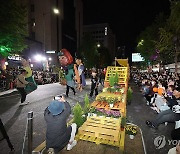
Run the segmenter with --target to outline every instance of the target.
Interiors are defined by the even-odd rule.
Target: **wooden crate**
[[[129,86],[128,85],[128,81],[121,81],[117,84],[123,85],[125,87]],[[104,81],[104,86],[105,88],[110,86],[109,83],[109,81]]]
[[[90,105],[96,108],[99,108],[107,110],[113,109],[116,110],[120,110],[121,112],[125,112],[125,103],[119,102],[115,103],[113,107],[111,109],[108,103],[105,102],[101,102],[95,101]]]
[[[108,144],[116,146],[119,146],[120,132],[120,119],[100,117],[88,117],[87,121],[79,128],[78,133],[76,137],[78,139],[87,140],[93,142],[94,142],[97,144],[103,143],[104,144]]]
[[[128,69],[127,67],[122,67],[108,66],[107,69],[105,80],[105,82],[109,82],[109,79],[112,74],[114,77],[117,71],[118,74],[119,83],[125,83],[127,81]]]
[[[80,139],[83,140],[93,142],[97,144],[105,144],[115,146],[120,148],[120,152],[124,150],[125,129],[122,132],[120,129],[120,124],[121,118],[118,119],[101,117],[89,117],[85,123],[79,128],[78,133],[76,136],[76,140]]]

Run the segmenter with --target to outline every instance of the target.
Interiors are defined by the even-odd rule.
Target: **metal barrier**
[[[143,146],[144,154],[147,154],[146,148],[143,135],[142,130],[138,125],[131,123],[126,123],[137,127],[138,127],[140,131],[141,135],[142,142]]]
[[[26,136],[28,139],[28,154],[32,154],[32,150],[33,140],[33,111],[29,111],[31,112],[28,112],[28,114],[26,126],[24,138],[22,150],[22,154],[24,154],[25,145],[26,141]]]

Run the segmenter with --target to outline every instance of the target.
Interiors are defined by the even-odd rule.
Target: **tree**
[[[85,34],[82,40],[82,45],[81,43],[80,48],[79,50],[81,55],[85,60],[84,62],[86,67],[89,68],[91,68],[97,66],[97,62],[99,55],[97,50],[97,46],[96,42],[91,35],[87,33],[88,34]]]
[[[151,64],[155,63],[156,60],[157,64],[160,60],[161,61],[159,53],[159,51],[156,47],[156,43],[158,39],[159,41],[159,36],[158,31],[159,33],[159,28],[164,26],[166,19],[165,15],[162,13],[160,13],[156,18],[154,22],[143,31],[140,34],[138,38],[138,44],[136,50],[144,57],[145,61],[146,64],[151,63]]]
[[[178,58],[180,54],[180,1],[178,1],[174,0],[176,1],[171,1],[171,12],[169,18],[168,18],[166,23],[164,27],[159,29],[160,38],[159,41],[156,42],[156,47],[160,50],[160,54],[161,53],[168,55],[172,58],[174,58],[175,66],[175,72],[177,72],[177,66]]]
[[[99,58],[98,63],[99,61],[99,66],[102,67],[106,67],[110,65],[111,63],[111,57],[110,59],[111,56],[109,52],[108,48],[101,46],[103,47],[98,48]]]
[[[6,57],[10,54],[13,54],[21,52],[26,46],[24,40],[25,37],[27,33],[27,29],[26,16],[26,11],[25,7],[17,5],[15,0],[5,0],[7,1],[1,0],[0,11],[0,56],[5,57]]]

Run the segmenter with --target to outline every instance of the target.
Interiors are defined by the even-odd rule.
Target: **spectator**
[[[99,78],[99,82],[104,88],[104,84],[105,76],[104,72],[101,68],[100,70]]]
[[[180,145],[178,144],[177,143],[176,147],[170,149],[168,153],[169,154],[180,154]]]
[[[179,92],[175,90],[174,89],[173,95],[174,95],[173,99],[168,98],[170,97],[165,98],[167,99],[167,104],[169,105],[170,109],[169,109],[158,114],[158,115],[152,122],[150,121],[146,121],[146,123],[149,127],[157,129],[159,125],[165,122],[174,122],[180,120],[180,113],[176,113],[172,111],[172,107],[175,105],[178,105],[177,99],[179,99],[180,97],[180,92]]]
[[[90,97],[92,97],[95,90],[95,96],[98,95],[98,84],[99,84],[97,75],[96,70],[95,68],[92,69],[91,82],[91,88]]]
[[[48,151],[53,151],[56,153],[57,153],[61,150],[67,145],[67,150],[71,150],[77,143],[76,139],[75,141],[74,139],[76,131],[77,126],[73,123],[72,125],[67,127],[67,123],[66,122],[70,114],[71,110],[71,108],[68,102],[64,100],[64,98],[63,96],[59,96],[54,98],[56,99],[52,101],[49,106],[45,109],[44,116],[47,125],[46,138],[46,148],[50,150]]]

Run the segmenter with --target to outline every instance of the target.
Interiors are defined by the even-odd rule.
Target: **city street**
[[[61,94],[65,92],[65,87],[57,83],[53,83],[55,84],[40,85],[36,91],[32,93],[27,96],[27,100],[30,101],[30,104],[22,107],[19,107],[20,98],[17,92],[14,92],[11,94],[0,96],[0,115],[2,120],[5,125],[7,131],[11,141],[15,148],[17,154],[21,153],[22,148],[23,144],[23,140],[27,119],[27,114],[30,110],[34,112],[34,123],[33,128],[34,126],[33,141],[33,148],[37,147],[40,144],[45,140],[45,127],[46,129],[44,118],[43,116],[44,110],[48,105],[55,95]],[[163,123],[157,131],[146,126],[145,120],[151,120],[157,116],[157,114],[147,106],[145,100],[142,95],[137,86],[133,82],[129,85],[132,86],[134,92],[133,99],[131,105],[127,105],[127,117],[128,121],[138,125],[142,130],[146,146],[147,154],[152,154],[150,153],[156,154],[158,153],[163,154],[167,153],[172,146],[167,144],[167,139],[170,139],[170,131],[174,128],[174,124],[168,124],[166,127]],[[76,102],[83,102],[84,97],[87,92],[89,94],[90,87],[90,83],[88,80],[88,86],[80,93],[78,91],[75,97],[71,91],[67,100],[71,106],[74,106]],[[161,135],[166,136],[166,146],[160,149],[156,149],[154,143],[154,139]],[[7,154],[9,149],[5,140],[0,142],[0,150],[2,154]],[[99,89],[102,89],[101,85]]]
[[[80,0],[25,0],[3,0],[0,6],[0,17],[2,21],[0,25],[0,154],[14,154],[41,153],[53,150],[58,151],[62,149],[59,153],[64,154],[114,154],[118,153],[131,154],[166,154],[175,149],[180,154],[180,116],[179,112],[180,102],[180,13],[180,0],[159,0],[139,1],[131,0],[117,1],[100,0],[96,1]],[[56,95],[63,95],[71,107],[71,115],[67,118],[67,126],[72,122],[77,124],[77,132],[72,124],[71,139],[67,138],[70,131],[65,129],[66,123],[63,116],[67,116],[65,112],[70,110],[57,102],[52,102]],[[65,149],[65,141],[70,142]],[[86,93],[89,98],[89,102],[85,99]],[[44,119],[44,114],[51,120]],[[74,79],[78,85],[74,87]],[[66,96],[66,89],[70,92]],[[26,98],[25,92],[29,93]],[[54,119],[58,117],[61,121]]]
[[[22,148],[23,144],[23,139],[26,127],[27,119],[27,115],[29,111],[33,111],[34,115],[33,127],[34,131],[33,136],[33,149],[45,140],[45,128],[46,128],[44,119],[43,114],[45,109],[53,98],[53,96],[65,93],[65,89],[66,87],[61,85],[58,83],[53,83],[55,84],[40,85],[37,90],[33,92],[27,96],[27,101],[31,102],[29,104],[25,106],[19,107],[20,101],[20,97],[18,93],[14,92],[11,94],[0,96],[0,116],[3,122],[13,145],[17,154],[21,153]],[[77,91],[76,95],[75,97],[70,89],[69,97],[66,100],[69,102],[71,106],[73,106],[78,102],[83,102],[85,94],[90,92],[89,91],[90,86],[86,86],[85,91],[84,89],[81,93]],[[4,140],[0,142],[0,148],[1,154],[6,154],[10,150],[9,149],[5,140]],[[89,81],[88,84],[90,84]],[[1,136],[0,139],[2,138]]]

